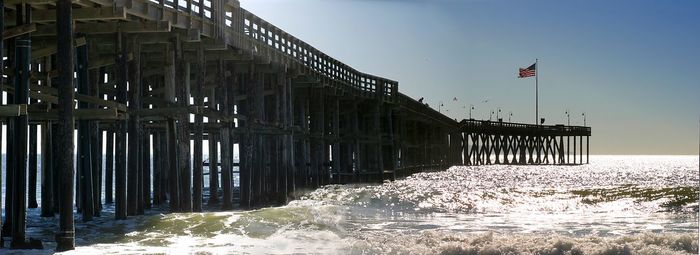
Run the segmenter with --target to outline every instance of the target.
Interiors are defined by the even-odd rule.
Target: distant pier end
[[[572,165],[584,164],[584,153],[585,155],[585,164],[589,164],[589,141],[591,134],[591,127],[555,125],[541,125],[514,123],[473,120],[462,120],[459,130],[462,134],[462,144],[460,154],[464,165],[503,164],[568,164]],[[584,137],[585,139],[585,153],[584,150]]]

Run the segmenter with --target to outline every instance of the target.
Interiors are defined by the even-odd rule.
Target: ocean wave
[[[529,235],[486,233],[478,235],[439,231],[426,231],[419,234],[407,236],[396,236],[379,233],[366,233],[349,250],[349,254],[481,254],[485,255],[494,254],[624,254],[698,254],[698,234],[663,234],[647,233],[617,237],[599,237],[595,236],[577,237],[572,237],[554,234],[548,235]]]
[[[636,161],[628,162],[619,160],[615,161],[579,166],[522,166],[504,165],[482,166],[463,166],[453,167],[445,171],[415,174],[403,179],[378,185],[370,184],[338,185],[329,185],[303,195],[300,200],[313,201],[322,204],[357,206],[379,208],[389,208],[396,211],[412,211],[429,213],[499,213],[534,211],[549,213],[564,212],[593,212],[615,209],[642,213],[665,212],[698,212],[697,198],[700,191],[697,186],[698,178],[697,171],[685,161],[667,161],[663,158],[657,159],[655,164],[641,164]]]

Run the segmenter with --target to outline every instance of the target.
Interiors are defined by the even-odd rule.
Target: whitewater
[[[284,206],[241,211],[174,214],[167,213],[167,207],[157,208],[144,216],[131,217],[123,221],[113,221],[113,208],[108,206],[102,216],[86,224],[76,215],[77,249],[64,254],[363,254],[698,254],[698,156],[591,156],[591,164],[578,166],[517,166],[513,165],[457,166],[442,171],[419,173],[397,181],[372,184],[330,185],[314,190],[297,191],[297,198]],[[53,231],[57,228],[57,219],[37,217],[40,209],[29,209],[28,236],[41,239],[48,249],[31,251],[0,250],[4,254],[52,254]]]

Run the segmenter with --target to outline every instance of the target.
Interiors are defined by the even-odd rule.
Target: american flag
[[[518,78],[522,78],[531,77],[536,75],[536,64],[537,63],[533,64],[527,68],[519,68],[519,74]]]

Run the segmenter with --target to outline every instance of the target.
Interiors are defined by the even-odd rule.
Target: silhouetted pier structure
[[[488,164],[488,154],[509,143],[494,142],[470,146],[469,141],[524,141],[536,136],[551,142],[551,135],[540,128],[528,135],[496,134],[484,125],[464,125],[398,92],[398,82],[359,72],[241,8],[236,0],[165,1],[131,0],[5,0],[1,19],[3,39],[0,60],[5,58],[2,90],[8,94],[0,109],[7,132],[0,137],[7,140],[7,161],[5,217],[2,230],[3,238],[12,237],[11,248],[30,248],[25,232],[26,208],[40,206],[42,217],[61,216],[56,238],[58,251],[74,247],[74,210],[80,213],[84,222],[100,215],[103,203],[114,203],[116,220],[142,214],[153,205],[168,204],[172,212],[201,211],[204,203],[224,209],[280,204],[291,198],[295,190],[313,188],[332,183],[379,181],[460,164]],[[41,204],[36,204],[37,176],[41,177]],[[205,160],[203,142],[208,140],[210,156]],[[204,160],[208,166],[209,183],[204,183]],[[203,201],[205,187],[210,189],[209,201]],[[234,176],[239,173],[240,186],[234,187]],[[519,153],[534,151],[529,147],[518,149]],[[41,170],[35,160],[40,153]],[[539,163],[543,161],[519,161],[517,163]],[[532,130],[527,126],[514,129]]]
[[[510,164],[583,164],[585,155],[585,163],[589,163],[589,141],[591,133],[591,127],[555,125],[541,125],[475,120],[462,120],[459,130],[462,134],[462,145],[458,157],[462,157],[464,165]],[[584,137],[586,142],[584,153]]]

